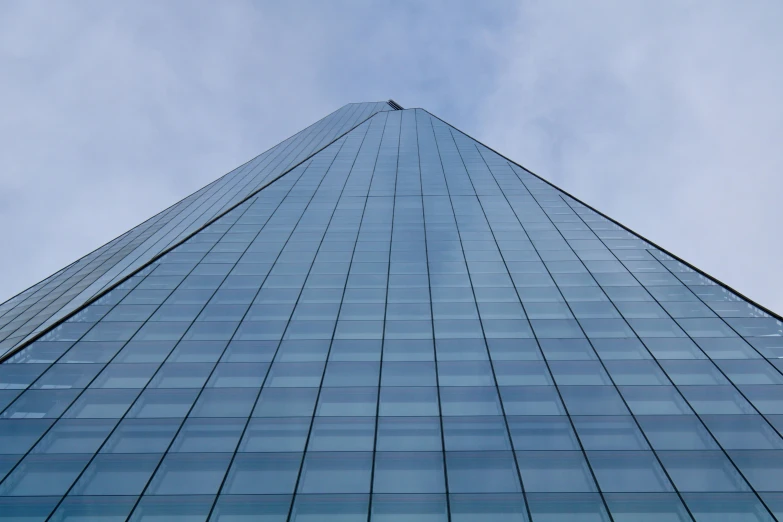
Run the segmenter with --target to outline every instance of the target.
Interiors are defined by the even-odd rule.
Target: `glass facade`
[[[178,230],[185,237],[124,265],[87,306],[73,302],[75,313],[8,355],[0,367],[0,520],[28,521],[501,522],[783,521],[783,325],[781,321],[421,109],[397,110],[393,105],[354,104],[366,111],[347,128],[235,200],[204,200],[219,210]]]

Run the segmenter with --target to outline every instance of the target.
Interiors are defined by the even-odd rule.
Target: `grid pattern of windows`
[[[387,102],[348,104],[340,109],[232,171],[210,184],[27,290],[0,305],[0,357],[60,320],[167,249],[267,184],[276,177],[375,113],[393,109]]]
[[[380,112],[73,316],[0,365],[0,520],[51,520],[372,522],[773,521],[783,517],[783,324],[421,109]]]

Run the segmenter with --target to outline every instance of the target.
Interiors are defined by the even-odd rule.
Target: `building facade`
[[[0,306],[0,521],[524,522],[746,522],[783,520],[783,326],[781,319],[427,112],[389,102],[347,105]]]

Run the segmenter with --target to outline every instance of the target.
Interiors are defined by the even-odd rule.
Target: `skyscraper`
[[[783,323],[776,316],[434,116],[390,101],[347,105],[0,306],[0,520],[395,522],[773,521],[783,516]]]

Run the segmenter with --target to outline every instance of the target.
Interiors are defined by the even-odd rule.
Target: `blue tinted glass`
[[[137,495],[141,493],[148,480],[152,475],[162,455],[158,454],[100,454],[93,460],[73,487],[72,494],[77,495]]]
[[[7,496],[32,496],[63,495],[77,478],[89,461],[90,455],[81,454],[69,455],[64,454],[56,455],[40,455],[27,455],[0,485],[0,494]]]
[[[685,507],[676,494],[672,493],[609,493],[605,495],[605,499],[614,520],[618,522],[688,522],[692,520]]]
[[[672,486],[652,451],[587,451],[588,458],[601,490],[605,492],[659,492],[674,491]]]
[[[373,491],[379,493],[445,493],[444,470],[442,453],[414,452],[378,452],[375,456],[375,462],[373,482]]]
[[[587,493],[532,493],[527,495],[528,503],[534,522],[555,522],[572,519],[587,522],[607,522],[611,520],[601,499],[600,495]]]
[[[135,504],[135,497],[97,496],[67,496],[52,516],[51,520],[60,521],[92,520],[123,521],[129,515]]]
[[[513,455],[511,452],[492,451],[494,452],[446,452],[446,465],[448,476],[449,490],[456,493],[509,492],[520,491],[520,485]]]
[[[322,453],[308,453],[305,458],[302,469],[297,492],[304,494],[317,493],[368,493],[370,489],[372,462],[372,453],[357,452],[343,453],[336,453],[324,452]]]
[[[294,489],[301,462],[301,453],[243,453],[237,455],[233,462],[229,471],[222,491],[227,494],[292,494]]]
[[[174,453],[166,456],[159,466],[148,487],[148,494],[156,495],[201,494],[215,494],[220,486],[229,464],[231,455],[222,453],[201,453],[197,454],[181,453]]]
[[[750,488],[734,466],[722,452],[716,451],[689,451],[685,452],[659,451],[658,455],[662,463],[678,490],[682,492],[689,492],[748,491]]]
[[[755,495],[751,493],[684,493],[683,498],[697,522],[729,522],[737,520],[745,520],[749,522],[770,522],[774,520]]]

